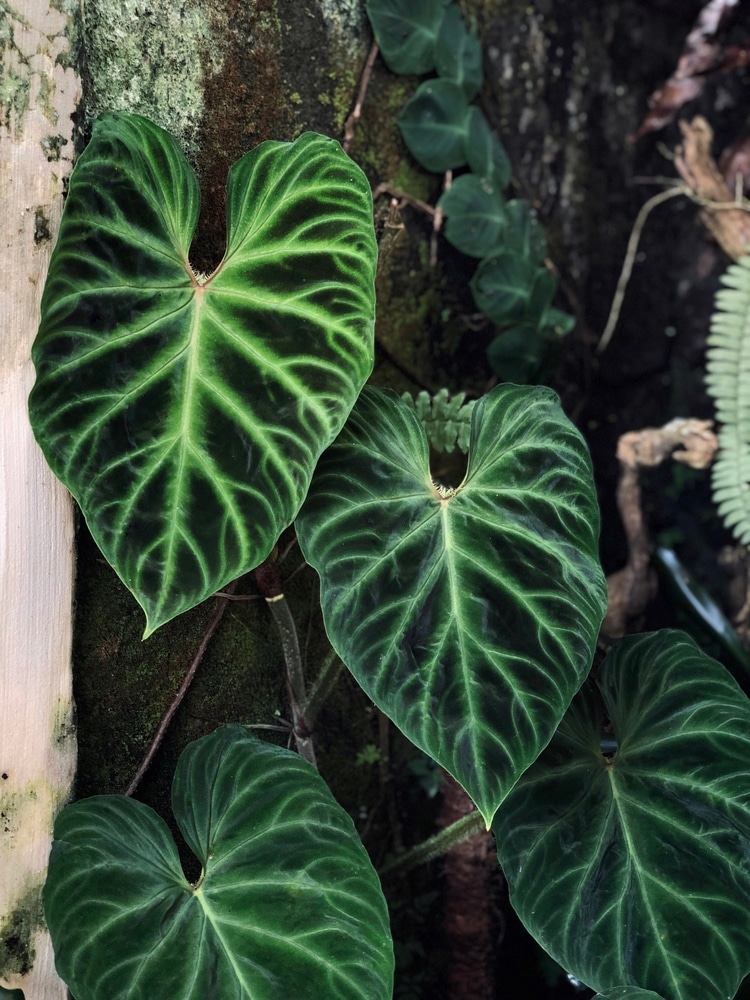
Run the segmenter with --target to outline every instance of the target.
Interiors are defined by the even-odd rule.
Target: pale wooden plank
[[[69,173],[73,152],[72,115],[81,92],[75,72],[60,65],[59,57],[68,51],[68,19],[44,0],[18,0],[4,18],[1,91],[9,100],[0,110],[0,456],[0,959],[0,983],[24,989],[27,1000],[62,1000],[68,993],[55,973],[50,942],[39,921],[39,896],[45,873],[54,816],[69,795],[75,763],[70,653],[72,636],[73,535],[71,500],[49,471],[27,424],[26,400],[34,377],[29,354],[38,321],[40,296],[62,209],[63,178]],[[31,970],[20,974],[30,959]]]

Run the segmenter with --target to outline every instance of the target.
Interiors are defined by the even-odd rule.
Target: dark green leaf
[[[507,224],[504,201],[499,191],[485,178],[481,178],[473,174],[464,174],[456,179],[451,186],[440,198],[439,205],[446,215],[445,237],[461,252],[474,257],[486,257],[501,242],[503,230]]]
[[[551,305],[544,314],[539,324],[542,329],[557,337],[562,337],[568,334],[575,328],[576,322],[575,317]]]
[[[545,234],[528,203],[522,200],[510,200],[506,205],[509,222],[508,234],[506,238],[506,246],[519,254],[533,264],[541,264],[547,256],[547,246]]]
[[[666,579],[668,588],[674,596],[678,604],[714,636],[723,647],[733,663],[737,665],[745,679],[750,672],[750,656],[743,646],[738,634],[720,607],[680,561],[675,552],[662,546],[657,549],[652,558],[662,579]]]
[[[600,992],[616,984],[631,984],[656,991],[668,1000],[726,1000],[733,997],[743,976],[750,970],[750,703],[726,670],[707,656],[683,633],[665,631],[622,639],[605,660],[594,680],[577,695],[550,745],[524,775],[497,814],[493,827],[513,904],[529,931],[562,966]],[[600,751],[603,738],[614,740],[617,750],[609,758]]]
[[[466,160],[472,172],[487,179],[498,191],[504,191],[511,179],[511,165],[504,148],[498,139],[493,134],[481,109],[473,105],[469,110],[465,142]]]
[[[331,643],[367,693],[418,747],[435,759],[462,783],[488,822],[515,781],[546,744],[588,670],[598,629],[606,606],[606,590],[597,554],[598,512],[587,448],[551,390],[499,386],[473,406],[467,475],[456,490],[439,487],[431,480],[426,434],[415,413],[392,393],[365,388],[339,438],[322,458],[296,525],[303,554],[320,575],[324,619]]]
[[[631,986],[617,986],[596,994],[591,1000],[665,1000],[660,995],[649,990],[646,990]]]
[[[439,173],[462,166],[466,163],[465,140],[469,106],[461,87],[452,81],[438,79],[427,81],[420,85],[415,94],[405,105],[397,119],[405,142],[412,155],[428,170]]]
[[[391,1000],[393,959],[386,907],[378,879],[348,815],[337,805],[319,774],[297,755],[255,739],[239,726],[227,726],[187,747],[179,761],[171,793],[176,823],[204,868],[197,884],[186,881],[172,836],[163,820],[147,806],[123,796],[97,796],[66,807],[57,819],[44,898],[45,914],[54,945],[58,971],[78,1000],[287,1000],[293,996],[342,1000]]]
[[[460,8],[452,3],[444,12],[435,50],[437,72],[440,77],[452,80],[460,85],[469,102],[477,95],[483,81],[482,48],[476,33],[467,30]]]
[[[507,324],[522,322],[525,316],[536,269],[527,259],[510,250],[504,250],[482,260],[470,283],[471,288],[477,307],[496,323]]]
[[[0,1000],[24,1000],[24,992],[20,989],[7,989],[4,987],[0,986]]]
[[[544,339],[536,328],[528,325],[519,325],[504,331],[491,342],[487,350],[487,356],[492,369],[502,381],[523,385],[532,383],[536,378],[542,365],[546,344]]]
[[[198,213],[198,183],[171,136],[144,118],[120,114],[102,116],[74,171],[42,303],[42,323],[32,351],[38,378],[29,403],[34,432],[53,470],[77,498],[100,549],[147,612],[147,634],[261,562],[298,511],[319,454],[335,438],[370,371],[373,357],[375,247],[369,182],[336,142],[308,132],[293,143],[264,142],[231,168],[227,196],[228,236],[224,261],[207,280],[193,273],[187,256]]]
[[[398,74],[422,74],[430,72],[435,68],[435,49],[444,9],[449,0],[367,0],[366,9],[377,41],[384,59],[390,70]]]
[[[548,312],[557,289],[557,283],[551,272],[546,267],[539,267],[535,272],[532,283],[526,310],[525,321],[535,328],[541,326],[545,316]]]

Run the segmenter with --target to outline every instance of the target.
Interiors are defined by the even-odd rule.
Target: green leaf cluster
[[[361,386],[371,365],[372,290],[375,250],[366,182],[336,144],[317,136],[259,146],[229,175],[229,244],[223,264],[205,281],[192,274],[186,256],[196,210],[194,182],[170,137],[142,118],[120,115],[102,119],[74,174],[44,296],[30,411],[34,432],[51,466],[75,494],[104,554],[135,593],[152,629],[202,600],[225,574],[242,574],[293,517],[304,556],[320,575],[322,610],[330,642],[361,687],[414,744],[461,782],[494,832],[513,907],[551,957],[607,1000],[730,1000],[750,966],[750,702],[728,673],[679,631],[626,637],[592,670],[593,654],[608,595],[598,555],[599,514],[588,449],[550,389],[500,385],[474,403],[442,393],[407,403],[389,391]],[[196,882],[186,879],[169,827],[144,805],[119,796],[98,796],[66,807],[58,817],[43,900],[59,970],[77,999],[271,1000],[322,995],[337,1000],[390,1000],[394,954],[382,890],[350,820],[307,762],[230,725],[188,746],[180,759],[172,789],[173,818],[202,870]],[[433,480],[429,442],[467,449],[466,474],[456,488]],[[523,245],[539,254],[532,225],[523,227]]]
[[[492,131],[482,110],[472,103],[483,81],[481,44],[475,32],[468,29],[457,4],[441,0],[367,0],[367,11],[384,59],[392,72],[413,74],[436,73],[436,77],[421,83],[397,119],[407,148],[422,166],[433,172],[467,169],[455,178],[438,203],[446,217],[445,238],[461,252],[481,260],[470,286],[478,308],[505,330],[488,348],[489,364],[504,380],[525,383],[536,380],[549,347],[573,328],[574,318],[553,306],[557,282],[544,264],[547,253],[546,238],[527,202],[503,196],[511,180],[511,166],[503,146]]]

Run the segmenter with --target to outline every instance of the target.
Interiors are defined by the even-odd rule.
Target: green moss
[[[197,130],[204,113],[204,77],[207,72],[218,72],[223,59],[222,46],[212,30],[208,6],[188,0],[154,0],[146,10],[140,0],[97,0],[87,6],[83,41],[86,114],[89,119],[106,110],[141,113],[172,132],[189,154],[195,155]]]
[[[44,926],[44,921],[41,897],[41,883],[28,889],[11,910],[0,927],[0,978],[7,979],[16,976],[24,976],[33,966],[35,955],[33,944],[34,934]]]

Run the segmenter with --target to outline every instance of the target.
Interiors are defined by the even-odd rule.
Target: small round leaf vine
[[[511,165],[501,142],[493,133],[482,109],[470,102],[475,99],[483,81],[481,44],[474,29],[468,28],[458,5],[444,0],[367,0],[366,8],[382,57],[391,71],[398,74],[437,74],[420,85],[399,114],[398,125],[407,148],[420,165],[435,174],[464,169],[442,195],[436,208],[446,217],[444,236],[458,251],[480,260],[470,286],[477,308],[504,330],[488,346],[488,361],[503,380],[526,383],[537,379],[549,348],[574,328],[575,318],[552,305],[558,284],[544,263],[547,253],[546,237],[526,200],[504,198],[511,179]]]

